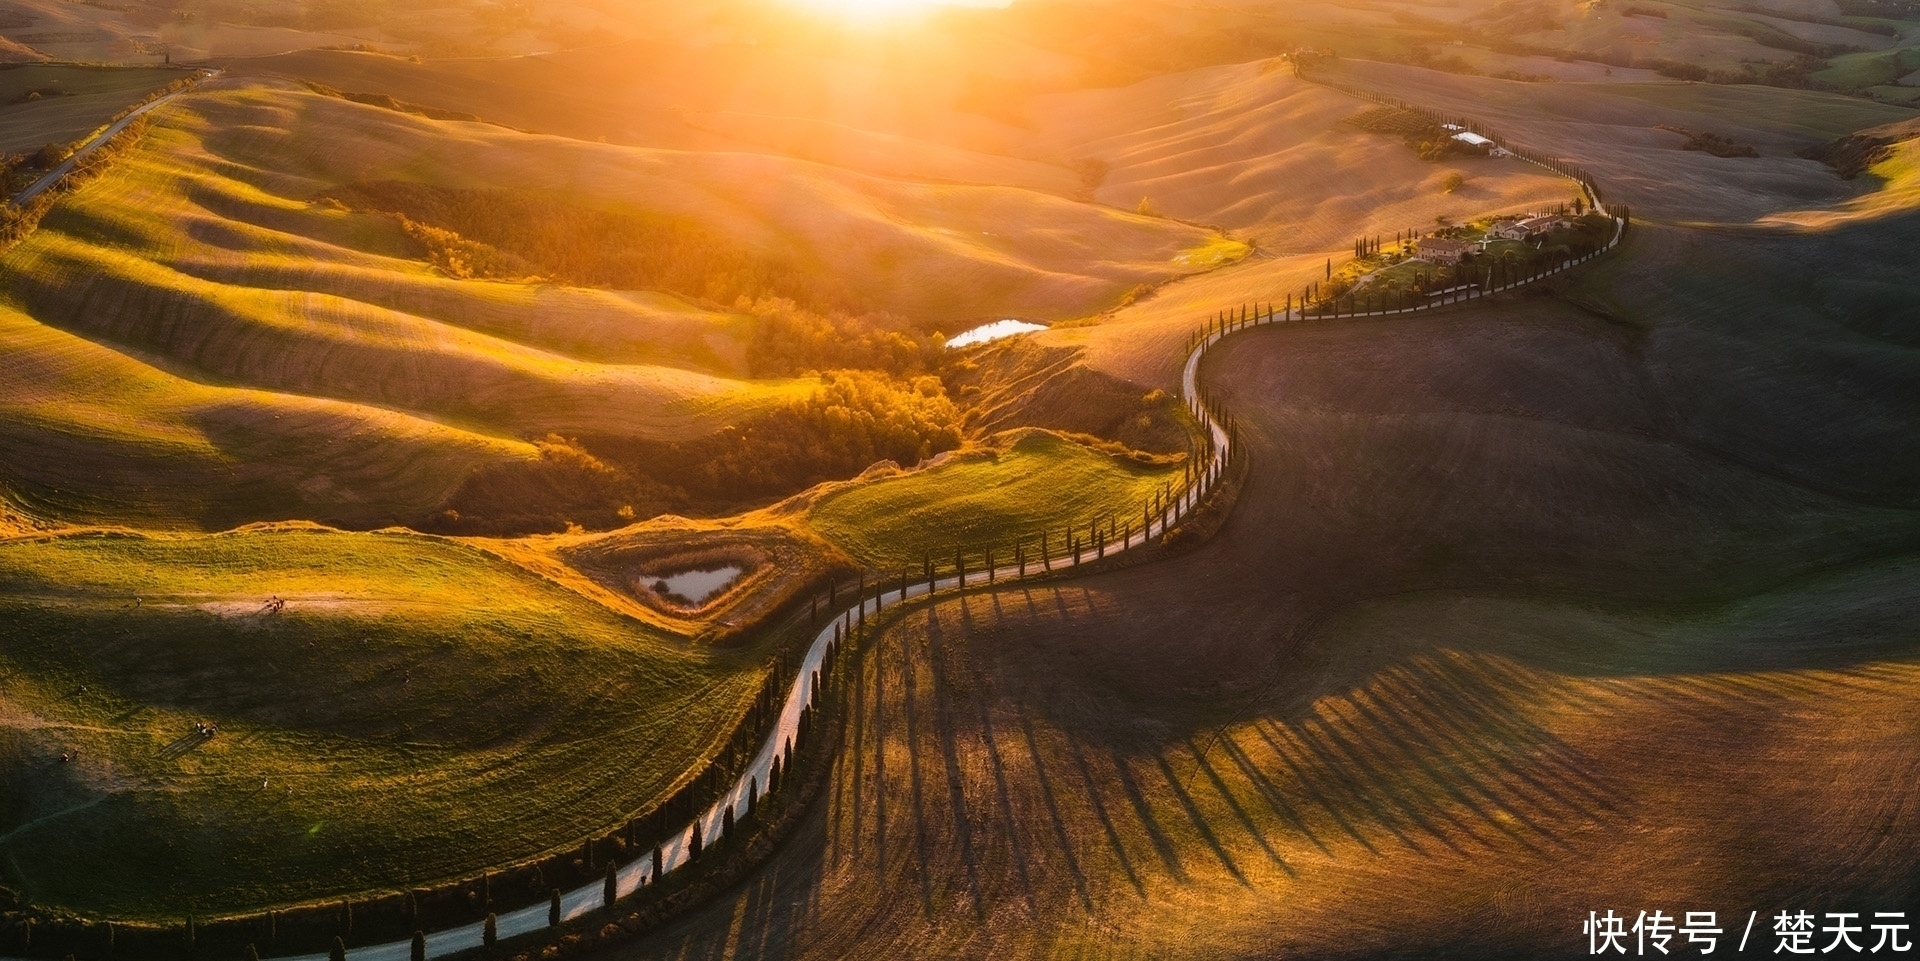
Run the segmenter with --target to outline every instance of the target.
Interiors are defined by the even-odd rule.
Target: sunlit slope
[[[1872,192],[1848,200],[1827,209],[1789,211],[1761,218],[1760,224],[1784,225],[1807,230],[1831,230],[1853,221],[1913,214],[1920,206],[1920,123],[1907,122],[1859,132],[1854,136],[1882,139],[1873,135],[1884,132],[1887,141],[1880,159],[1867,168],[1864,178],[1873,188]]]
[[[99,916],[176,917],[195,909],[243,910],[468,874],[562,845],[614,825],[666,789],[703,755],[757,689],[758,669],[685,644],[472,548],[410,535],[254,530],[180,539],[81,536],[0,543],[0,786],[0,881],[37,903]],[[211,741],[193,736],[197,720],[220,727]]]
[[[514,436],[596,428],[641,436],[674,437],[705,432],[793,393],[791,384],[749,384],[663,364],[603,363],[561,353],[556,347],[615,357],[664,351],[636,346],[651,339],[662,311],[632,300],[582,293],[544,297],[533,288],[491,284],[448,284],[422,263],[401,259],[398,230],[383,218],[350,215],[260,188],[249,177],[289,193],[314,192],[328,183],[281,174],[270,156],[244,157],[254,168],[203,150],[210,132],[237,120],[182,111],[106,177],[72,197],[0,264],[13,278],[14,297],[35,318],[87,337],[161,357],[218,381],[420,412]],[[687,322],[720,319],[691,310],[667,335],[685,340]],[[613,319],[628,333],[601,336]],[[391,114],[355,106],[380,120]]]
[[[1016,540],[1029,557],[1037,558],[1043,531],[1055,557],[1068,551],[1068,534],[1088,544],[1090,524],[1141,526],[1141,505],[1164,488],[1178,488],[1182,478],[1178,466],[1144,463],[1093,449],[1046,431],[1024,431],[1002,439],[1003,446],[902,475],[856,482],[819,499],[807,517],[811,527],[861,561],[883,572],[918,571],[930,553],[945,568],[953,563],[952,550],[965,550],[977,566],[983,551],[995,550],[997,566],[1013,563]]]
[[[1096,196],[1108,203],[1131,208],[1144,199],[1169,215],[1250,231],[1266,245],[1287,252],[1339,247],[1357,236],[1430,226],[1435,218],[1567,202],[1573,195],[1571,185],[1542,169],[1510,160],[1424,161],[1396,139],[1365,132],[1341,122],[1373,105],[1293,78],[1290,65],[1274,60],[1190,70],[1113,90],[1087,90],[1038,99],[1033,111],[1044,137],[1062,149],[1102,160],[1110,167]],[[1465,185],[1446,194],[1442,182],[1454,171],[1464,174]]]
[[[210,152],[226,160],[333,183],[398,179],[474,188],[510,187],[536,195],[548,193],[593,207],[685,218],[752,251],[787,256],[858,291],[866,305],[914,317],[1073,316],[1105,306],[1134,284],[1195,272],[1179,255],[1213,237],[1210,231],[1013,187],[944,185],[892,181],[808,162],[751,153],[641,149],[522,134],[487,125],[442,123],[275,86],[253,86],[190,101]]]
[[[0,310],[0,432],[10,450],[34,452],[0,462],[0,482],[44,516],[71,521],[217,529],[256,519],[306,519],[360,527],[402,522],[442,502],[468,472],[479,465],[536,456],[531,444],[476,433],[378,407],[254,389],[203,384],[9,310]]]

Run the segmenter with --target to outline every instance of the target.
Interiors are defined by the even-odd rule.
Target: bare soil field
[[[1729,930],[1783,909],[1895,911],[1917,896],[1915,641],[1920,624],[1920,485],[1913,331],[1855,300],[1897,280],[1920,223],[1909,210],[1793,237],[1644,224],[1623,254],[1534,295],[1429,318],[1274,327],[1236,337],[1209,360],[1203,379],[1243,421],[1248,477],[1220,533],[1184,556],[1051,587],[1005,588],[910,613],[881,637],[854,692],[844,751],[806,833],[730,897],[614,955],[624,958],[1449,956],[1584,957],[1587,911],[1712,910]]]

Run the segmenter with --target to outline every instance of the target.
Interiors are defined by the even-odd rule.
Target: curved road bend
[[[726,793],[697,818],[703,838],[717,838],[726,808],[744,811],[749,791],[765,785],[774,757],[784,755],[791,738],[797,736],[800,716],[814,699],[813,673],[820,668],[837,632],[849,635],[863,614],[872,615],[932,592],[962,588],[1051,569],[1037,561],[968,573],[964,578],[952,576],[880,593],[845,611],[822,628],[808,648],[775,725],[753,760]],[[1196,402],[1199,367],[1205,350],[1241,327],[1211,331],[1189,352],[1182,369],[1181,388],[1192,412],[1214,440],[1213,453],[1198,482],[1180,495],[1148,527],[1089,551],[1097,557],[1141,546],[1175,526],[1217,483],[1233,446],[1228,431]],[[13,203],[24,204],[57,183],[83,159],[136,120],[189,91],[190,87],[140,106],[83,145],[74,155],[18,195]],[[483,946],[483,921],[425,934],[427,957],[438,958]],[[496,916],[497,934],[502,940],[548,928],[548,904],[538,903]],[[561,894],[561,918],[576,919],[602,907],[604,882],[595,882]],[[412,953],[409,939],[348,949],[348,961],[409,961]],[[653,872],[652,853],[617,869],[617,896],[623,898],[640,889]],[[661,845],[663,874],[688,863],[691,823]],[[1248,321],[1245,327],[1308,320],[1299,309]],[[326,953],[281,957],[272,961],[326,961]],[[1367,312],[1367,317],[1413,312],[1415,308]],[[1549,272],[1555,273],[1596,256],[1599,252]],[[1620,228],[1603,251],[1619,243]],[[200,81],[219,76],[219,70],[200,77]],[[1521,286],[1522,281],[1498,289]]]
[[[14,197],[11,202],[15,206],[24,206],[70,173],[79,163],[125,129],[136,119],[168,103],[194,88],[190,86],[141,105],[75,150],[72,155]],[[197,75],[194,83],[217,77],[221,71],[216,70],[210,73]]]
[[[928,594],[1049,570],[1038,561],[974,572],[937,579],[932,587],[923,582],[884,592],[840,613],[820,630],[808,648],[773,729],[751,763],[726,792],[697,818],[703,839],[717,838],[727,807],[743,813],[750,789],[764,787],[774,757],[785,755],[787,743],[798,734],[800,715],[814,699],[813,676],[838,632],[849,636],[863,614],[870,616]],[[1232,440],[1226,428],[1197,403],[1199,370],[1205,350],[1243,326],[1209,332],[1186,357],[1180,386],[1191,410],[1215,441],[1214,452],[1196,484],[1183,493],[1147,528],[1092,551],[1094,557],[1141,546],[1168,530],[1193,509],[1223,475],[1222,468],[1232,452]],[[483,946],[483,922],[425,934],[427,958],[437,958]],[[496,916],[498,938],[504,939],[547,929],[549,904],[541,903]],[[603,880],[561,894],[562,920],[582,917],[603,906]],[[622,899],[640,889],[653,873],[653,854],[648,854],[616,870],[616,896]],[[347,961],[410,961],[411,941],[399,941],[348,949]],[[688,863],[691,822],[661,846],[663,874]],[[1602,249],[1541,274],[1536,280],[1576,267],[1619,244],[1625,225],[1616,219],[1615,235]],[[1299,309],[1247,321],[1244,328],[1307,320]],[[328,961],[325,953],[277,958],[270,961]],[[1382,316],[1416,312],[1424,307],[1365,312],[1358,316]],[[1456,293],[1428,306],[1464,302],[1468,297]],[[1532,281],[1517,281],[1474,296],[1513,289]]]

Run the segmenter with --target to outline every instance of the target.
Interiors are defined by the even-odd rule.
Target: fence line
[[[1323,318],[1392,316],[1436,309],[1515,289],[1579,266],[1619,246],[1630,220],[1626,207],[1602,206],[1599,188],[1577,168],[1502,144],[1511,154],[1574,180],[1615,225],[1611,238],[1596,250],[1502,285],[1472,286],[1405,307],[1340,312],[1337,296],[1276,309],[1273,303],[1240,305],[1238,318],[1224,311],[1190,334],[1180,380],[1181,399],[1202,430],[1182,483],[1143,503],[1139,527],[1092,524],[1084,543],[1070,531],[1058,555],[1043,532],[1041,555],[1029,558],[1024,552],[1027,535],[1016,540],[1014,564],[994,566],[990,548],[980,569],[966,570],[964,552],[956,552],[954,573],[944,577],[928,555],[923,578],[867,584],[863,574],[854,604],[835,613],[817,632],[797,662],[777,661],[759,700],[736,727],[734,737],[704,771],[643,818],[661,825],[653,851],[620,865],[609,855],[610,875],[516,910],[488,915],[499,940],[543,931],[635,894],[695,860],[703,849],[724,839],[737,817],[744,817],[782,785],[781,772],[792,768],[793,755],[811,743],[810,721],[847,643],[862,635],[869,617],[942,594],[1070,570],[1162,539],[1195,511],[1223,480],[1236,452],[1239,430],[1234,417],[1198,386],[1199,370],[1206,351],[1232,333],[1253,327]],[[718,796],[674,830],[664,829],[673,807],[698,807],[693,799],[718,772],[741,734],[764,723],[770,696],[790,669],[785,698],[753,757]],[[425,958],[439,958],[487,945],[487,918],[423,934]],[[421,955],[413,938],[347,948],[346,961],[409,961]],[[1368,92],[1322,84],[1360,97],[1408,109],[1419,109]],[[269,961],[329,961],[327,952],[276,956]],[[222,922],[273,924],[274,911]],[[643,817],[634,817],[623,830],[631,842]],[[1485,127],[1460,124],[1500,143]],[[829,608],[838,602],[837,584],[828,590]],[[465,881],[448,887],[464,891],[475,882]],[[594,841],[584,847],[591,867]],[[816,625],[819,608],[816,597],[811,603]]]

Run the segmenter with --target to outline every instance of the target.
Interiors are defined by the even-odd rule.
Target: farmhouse
[[[1452,139],[1472,149],[1485,153],[1491,153],[1497,149],[1493,141],[1481,135],[1468,131],[1461,131],[1452,134]]]
[[[1473,244],[1452,238],[1435,238],[1422,238],[1417,242],[1418,254],[1421,259],[1437,264],[1459,264],[1473,249]]]
[[[1489,238],[1522,241],[1528,240],[1566,225],[1565,218],[1557,216],[1537,216],[1515,221],[1498,221],[1488,231]]]

